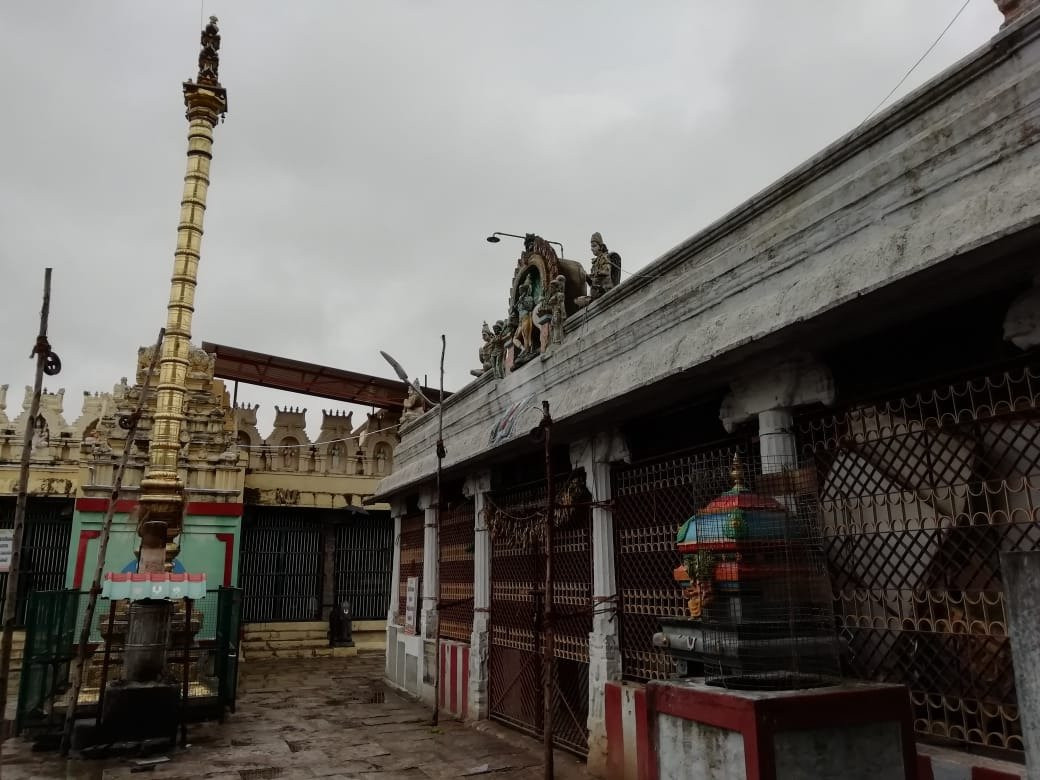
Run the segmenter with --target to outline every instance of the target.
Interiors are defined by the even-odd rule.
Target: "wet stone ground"
[[[109,759],[105,761],[61,760],[56,753],[33,753],[29,743],[15,738],[3,744],[3,780],[140,778],[144,780],[289,780],[305,778],[387,780],[394,778],[444,778],[533,779],[543,777],[540,742],[498,727],[476,729],[444,718],[436,729],[429,725],[430,711],[388,689],[380,682],[383,665],[382,655],[363,655],[351,658],[249,662],[243,666],[238,710],[223,723],[195,724],[189,727],[190,748],[166,753],[170,761],[142,772],[132,759]],[[583,766],[576,758],[557,752],[555,777],[568,780],[587,777]]]

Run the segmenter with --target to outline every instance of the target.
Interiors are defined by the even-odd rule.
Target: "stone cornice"
[[[961,254],[1040,224],[1040,15],[1033,15],[996,36],[991,42],[873,120],[853,131],[711,226],[669,252],[568,320],[564,344],[497,381],[486,375],[462,389],[445,402],[446,470],[501,452],[538,422],[534,412],[518,421],[513,436],[492,446],[488,436],[495,422],[523,399],[549,399],[556,422],[592,415],[620,397],[754,345],[761,340]],[[393,473],[379,485],[377,497],[413,489],[433,474],[437,415],[426,415],[403,429]]]

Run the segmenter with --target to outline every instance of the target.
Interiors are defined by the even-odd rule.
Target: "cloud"
[[[205,11],[222,17],[221,78],[229,92],[229,118],[217,130],[194,330],[195,342],[206,340],[387,376],[378,349],[392,352],[412,373],[436,379],[440,333],[448,335],[447,386],[456,389],[470,380],[483,320],[502,317],[519,243],[485,244],[490,231],[536,232],[565,244],[569,257],[586,260],[588,235],[599,230],[633,271],[680,242],[860,122],[934,39],[956,10],[948,0],[849,2],[624,3],[488,2],[277,3],[255,0],[205,0]],[[29,383],[43,266],[55,267],[51,335],[66,365],[60,379],[74,408],[79,390],[106,388],[134,370],[137,346],[151,342],[165,315],[186,140],[179,84],[194,73],[200,23],[197,5],[124,0],[106,3],[8,3],[0,11],[0,62],[8,75],[8,115],[0,133],[8,156],[0,186],[0,271],[6,298],[0,317],[0,382]],[[988,40],[1001,21],[992,3],[974,2],[901,91],[911,89]],[[261,418],[269,424],[274,403],[320,408],[339,405],[241,386],[239,399],[263,403]]]

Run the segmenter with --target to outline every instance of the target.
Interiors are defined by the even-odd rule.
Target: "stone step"
[[[341,657],[352,657],[358,654],[358,647],[340,647],[334,648],[325,647],[321,648],[286,648],[273,650],[269,649],[246,649],[245,656],[242,660],[249,662],[270,659],[291,659]]]
[[[312,639],[305,639],[274,637],[270,638],[258,637],[245,637],[240,645],[247,649],[259,650],[264,649],[273,649],[271,650],[294,648],[313,648],[328,647],[329,643],[327,637]]]

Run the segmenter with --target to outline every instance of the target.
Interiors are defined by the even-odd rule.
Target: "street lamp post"
[[[486,237],[486,241],[490,243],[499,243],[501,240],[500,236],[518,238],[526,241],[528,238],[533,236],[533,234],[522,235],[502,232],[495,232]],[[553,244],[560,248],[560,258],[564,258],[564,248],[562,243],[554,241],[546,241],[546,243]]]

